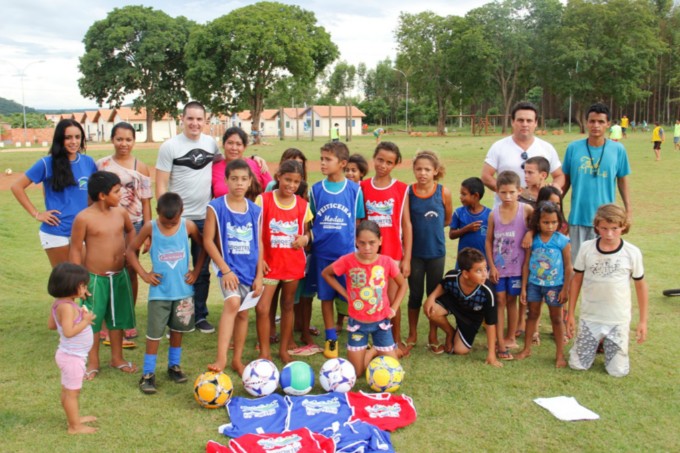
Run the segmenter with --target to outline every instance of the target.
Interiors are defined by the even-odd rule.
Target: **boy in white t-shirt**
[[[623,208],[613,204],[607,204],[598,207],[593,224],[600,237],[583,243],[574,264],[574,276],[571,283],[569,298],[569,312],[567,324],[567,334],[571,339],[574,335],[576,303],[580,293],[582,298],[578,333],[573,347],[570,352],[569,364],[572,369],[581,370],[588,370],[593,363],[599,341],[603,340],[605,368],[610,375],[617,377],[626,376],[629,372],[628,346],[631,317],[631,301],[630,278],[634,280],[639,309],[639,320],[636,333],[637,342],[642,343],[646,340],[647,332],[648,286],[644,278],[644,270],[642,256],[640,250],[631,244],[622,240],[621,236],[628,232],[630,226]]]

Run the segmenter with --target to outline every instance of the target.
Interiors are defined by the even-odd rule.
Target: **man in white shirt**
[[[549,143],[534,136],[537,125],[537,107],[530,102],[519,102],[513,106],[511,113],[512,126],[513,134],[494,143],[488,151],[482,171],[481,178],[486,187],[496,192],[496,175],[507,170],[513,171],[519,175],[522,187],[526,186],[524,178],[524,162],[529,158],[537,156],[543,156],[549,161],[552,178],[552,185],[562,190],[565,180],[559,157],[554,147]],[[494,206],[500,204],[500,200],[497,194],[495,196]]]

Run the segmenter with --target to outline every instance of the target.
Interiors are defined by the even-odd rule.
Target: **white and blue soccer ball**
[[[243,384],[246,391],[250,394],[257,397],[266,396],[271,394],[277,389],[279,381],[279,372],[276,366],[272,361],[265,359],[258,359],[249,363],[245,368],[242,377]]]
[[[323,389],[328,392],[341,392],[345,393],[350,391],[353,387],[356,381],[356,375],[354,367],[348,360],[341,358],[335,358],[327,361],[321,367],[319,375],[319,382]]]
[[[288,364],[281,370],[280,383],[283,390],[286,394],[297,396],[305,395],[311,391],[314,385],[315,378],[313,368],[308,364],[301,361],[293,361]]]

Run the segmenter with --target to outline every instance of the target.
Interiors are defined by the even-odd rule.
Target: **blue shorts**
[[[317,295],[319,300],[324,301],[332,301],[337,298],[345,299],[336,290],[331,287],[321,275],[321,272],[328,266],[332,264],[335,260],[329,260],[317,257],[314,260],[316,265],[315,266],[314,274],[316,277]],[[336,276],[336,278],[341,285],[345,287],[345,277],[344,276]],[[309,269],[313,269],[311,265]]]
[[[347,349],[350,351],[360,351],[366,349],[368,345],[368,340],[369,334],[372,338],[373,346],[376,350],[386,352],[394,350],[396,347],[391,330],[392,324],[389,319],[370,323],[366,323],[358,321],[350,317],[348,320],[347,332],[348,330],[348,338]]]
[[[495,289],[496,293],[507,292],[511,296],[519,296],[521,293],[522,281],[521,277],[500,277]]]
[[[545,301],[548,306],[553,307],[559,307],[563,305],[559,303],[558,297],[560,292],[562,291],[563,285],[551,286],[540,286],[529,282],[527,286],[527,302],[532,303],[539,303]]]

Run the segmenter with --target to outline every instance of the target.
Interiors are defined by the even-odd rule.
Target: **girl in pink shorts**
[[[48,321],[48,328],[59,331],[60,339],[59,346],[55,355],[55,360],[61,371],[61,401],[67,416],[69,434],[77,434],[94,433],[97,429],[85,424],[96,421],[96,417],[90,416],[80,416],[78,402],[80,390],[85,377],[86,361],[87,355],[93,344],[93,333],[91,325],[95,316],[85,308],[78,305],[75,300],[86,298],[89,279],[89,272],[81,266],[69,263],[62,263],[55,266],[48,281],[48,291],[50,295],[56,298],[51,310],[51,314]]]

